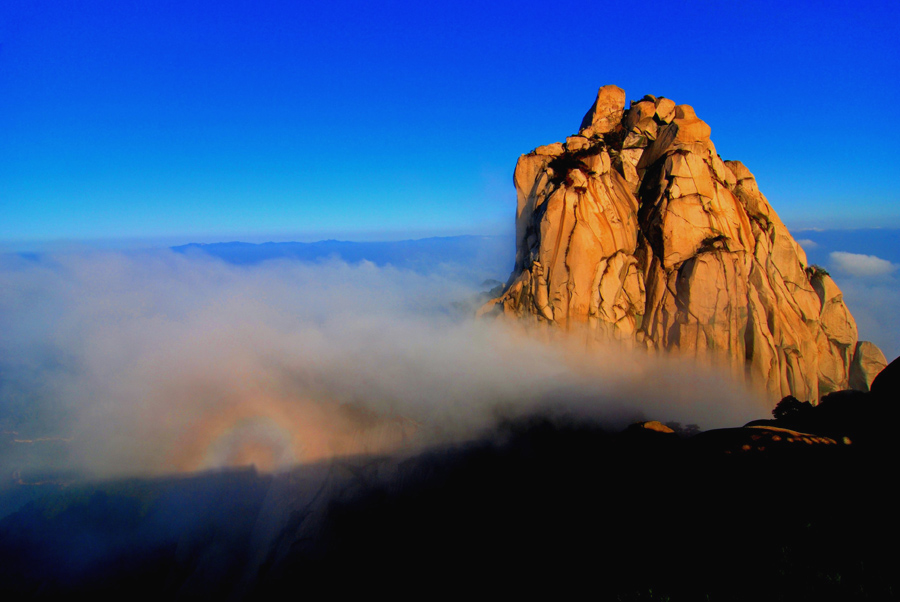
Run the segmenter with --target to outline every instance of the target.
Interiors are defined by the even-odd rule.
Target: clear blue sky
[[[791,227],[900,226],[899,149],[893,131],[900,94],[900,34],[898,2],[556,2],[427,3],[423,2],[306,2],[6,0],[0,5],[0,244],[31,240],[166,237],[173,242],[224,239],[396,238],[461,233],[504,233],[511,229],[515,204],[511,174],[518,155],[573,133],[601,84],[616,83],[634,100],[650,92],[692,105],[710,125],[721,156],[744,160],[779,213]]]

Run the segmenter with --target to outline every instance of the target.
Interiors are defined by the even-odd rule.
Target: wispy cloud
[[[860,339],[873,341],[880,347],[890,361],[900,353],[900,325],[895,318],[900,310],[900,281],[897,277],[898,265],[873,255],[844,252],[832,252],[829,256],[829,266],[843,292],[844,300],[857,322]]]
[[[859,254],[843,252],[831,252],[830,259],[833,266],[837,270],[853,276],[862,276],[860,277],[885,275],[894,272],[898,266],[888,261],[872,255]]]
[[[814,241],[810,239],[801,239],[796,241],[800,246],[804,248],[804,250],[809,250],[817,248],[820,245]]]

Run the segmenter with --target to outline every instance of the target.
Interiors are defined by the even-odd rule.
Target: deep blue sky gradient
[[[515,204],[511,176],[518,155],[575,132],[599,85],[615,83],[634,100],[649,92],[689,104],[712,126],[712,138],[724,159],[741,159],[757,176],[762,190],[790,227],[900,227],[900,194],[896,185],[900,155],[893,131],[900,91],[900,6],[895,1],[790,3],[772,2],[530,2],[456,3],[387,2],[79,1],[7,0],[0,5],[0,244],[59,239],[158,238],[172,244],[218,240],[390,239],[457,234],[501,234],[511,229]]]

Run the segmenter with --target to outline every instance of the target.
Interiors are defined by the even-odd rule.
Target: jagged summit
[[[503,294],[482,307],[480,314],[500,313],[566,329],[584,327],[594,339],[680,352],[699,358],[725,360],[733,370],[766,390],[774,401],[788,394],[814,401],[826,393],[854,385],[866,389],[886,361],[875,345],[858,341],[857,328],[836,284],[825,271],[808,265],[806,256],[760,191],[752,173],[739,161],[722,161],[710,139],[711,128],[697,116],[691,106],[649,95],[625,108],[626,92],[616,86],[603,86],[583,120],[578,134],[520,156],[513,176],[518,198],[516,218],[516,263]]]

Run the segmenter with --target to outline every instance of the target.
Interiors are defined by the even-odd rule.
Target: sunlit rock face
[[[887,365],[886,358],[880,349],[872,343],[867,341],[860,341],[857,345],[854,356],[853,362],[850,367],[850,387],[862,391],[869,391],[874,380],[878,375]]]
[[[479,313],[512,315],[534,323],[590,333],[590,339],[680,353],[726,365],[776,400],[788,394],[815,402],[824,394],[849,387],[851,366],[869,366],[870,344],[858,346],[857,328],[836,284],[825,271],[807,265],[807,258],[760,190],[752,173],[740,161],[723,161],[710,139],[711,130],[688,105],[648,95],[626,107],[625,91],[615,86],[604,86],[583,120],[578,134],[520,156],[513,176],[518,200],[516,219],[517,242],[515,267],[502,295],[486,304]],[[859,349],[866,353],[866,360],[854,358]]]

